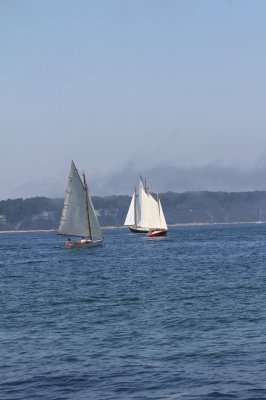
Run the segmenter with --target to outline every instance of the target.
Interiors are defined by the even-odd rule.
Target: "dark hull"
[[[137,228],[131,227],[129,227],[130,231],[133,233],[148,233],[148,230],[141,228],[139,228],[135,227]]]
[[[152,231],[148,232],[148,237],[163,237],[167,235],[167,230],[155,230],[157,231]]]

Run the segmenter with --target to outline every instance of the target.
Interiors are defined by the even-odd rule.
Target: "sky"
[[[91,193],[95,195],[126,194],[131,193],[141,174],[151,181],[154,191],[221,190],[231,191],[266,190],[266,27],[265,23],[266,5],[265,0],[93,0],[0,0],[0,171],[0,199],[37,196],[63,197],[71,160],[75,161],[78,168],[85,171]]]

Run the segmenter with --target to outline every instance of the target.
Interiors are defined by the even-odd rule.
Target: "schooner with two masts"
[[[155,198],[153,196],[150,192],[145,180],[144,182],[141,177],[138,192],[135,188],[130,205],[126,218],[124,225],[129,227],[130,231],[134,233],[148,233],[148,237],[161,236],[166,236],[168,230],[164,215],[159,197]]]

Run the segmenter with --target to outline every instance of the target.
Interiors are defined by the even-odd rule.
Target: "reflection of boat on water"
[[[259,224],[262,224],[263,223],[262,216],[262,210],[260,207],[259,214],[259,220],[255,223]]]
[[[161,236],[165,236],[167,233],[167,227],[164,215],[160,201],[159,196],[155,199],[150,192],[145,182],[141,178],[138,193],[135,188],[126,218],[124,225],[129,227],[130,231],[134,233],[148,233],[149,237]]]
[[[88,192],[88,188],[84,172],[81,177],[73,161],[72,160],[69,176],[60,223],[59,225],[58,234],[68,236],[69,238],[65,244],[68,246],[76,246],[89,247],[101,244],[103,238],[102,231],[100,226],[90,197]],[[79,237],[80,239],[76,241],[72,241],[70,237]]]

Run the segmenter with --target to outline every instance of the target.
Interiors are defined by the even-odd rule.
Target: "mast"
[[[145,192],[147,192],[146,187],[146,179],[147,178],[143,179],[141,173],[140,175],[140,179],[141,181]]]
[[[147,185],[147,181],[145,177],[144,184],[144,188],[146,193],[149,194],[148,186]]]
[[[137,196],[136,189],[136,185],[135,188],[135,192],[134,207],[134,218],[135,226],[137,226],[137,213],[136,204],[137,206],[136,197]]]
[[[84,185],[85,194],[86,204],[87,215],[88,221],[88,225],[90,238],[92,241],[91,227],[89,214],[88,201],[88,187],[86,181],[85,174],[83,171],[83,175]]]
[[[157,192],[157,199],[158,209],[159,215],[160,227],[161,225],[161,219],[160,204],[159,199],[159,195]]]

